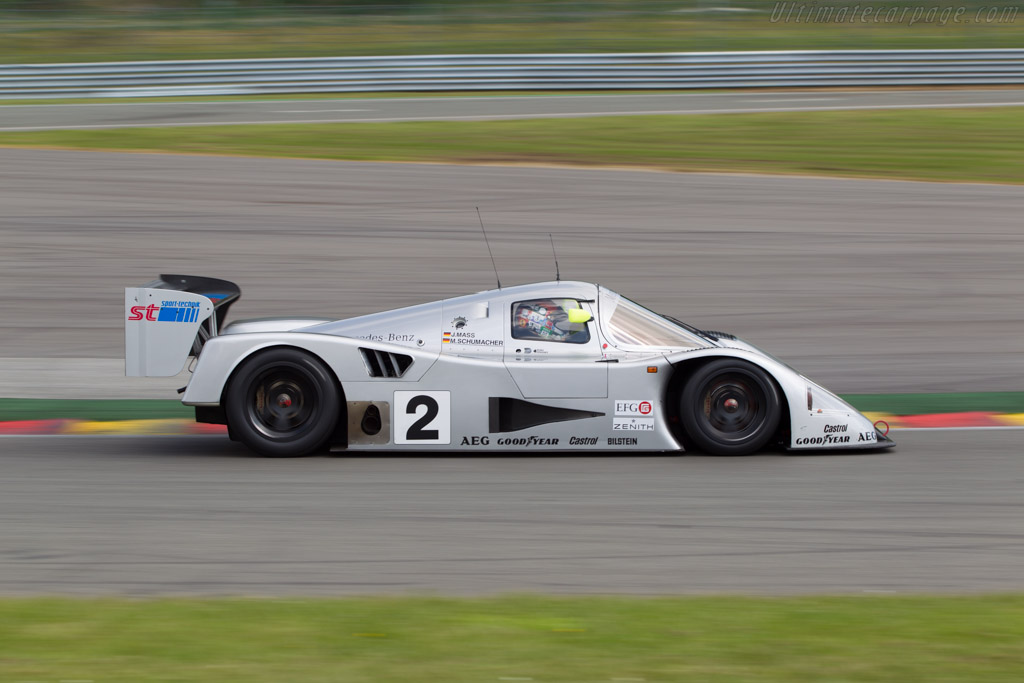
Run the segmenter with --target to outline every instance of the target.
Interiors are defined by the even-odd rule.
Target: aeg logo
[[[615,415],[624,416],[649,416],[653,414],[653,403],[648,400],[616,400],[615,405]]]

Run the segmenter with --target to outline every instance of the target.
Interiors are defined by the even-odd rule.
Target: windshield
[[[663,317],[620,295],[602,288],[600,296],[600,315],[602,327],[610,342],[617,347],[675,347],[692,348],[708,346],[707,342]]]

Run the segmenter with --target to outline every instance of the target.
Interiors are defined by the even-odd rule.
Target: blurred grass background
[[[794,112],[740,114],[634,116],[484,121],[434,121],[378,123],[277,124],[36,131],[0,133],[0,146],[216,154],[368,161],[521,164],[560,164],[613,167],[635,167],[677,171],[712,171],[1012,183],[1024,183],[1024,106],[1000,108]]]
[[[966,6],[969,23],[883,22],[802,23],[773,20],[774,0],[561,0],[444,2],[436,0],[393,0],[386,2],[313,0],[0,0],[0,63],[229,58],[468,53],[529,53],[703,51],[802,49],[941,48],[1024,47],[1024,16],[1013,21],[973,22],[977,7],[1020,9],[1024,0],[959,0],[956,6]],[[866,6],[856,0],[821,1],[817,4],[840,7]],[[905,6],[927,8],[946,5],[907,0]],[[888,8],[900,3],[880,1],[871,6]]]
[[[0,600],[0,677],[4,680],[90,680],[117,683],[144,681],[210,682],[353,681],[465,681],[526,680],[564,682],[623,680],[794,683],[814,681],[858,682],[967,681],[974,683],[1018,683],[1024,664],[1024,598],[1020,594],[976,597],[883,596],[768,598],[720,597],[663,598],[510,596],[480,599],[417,597],[325,599],[172,599],[150,600],[41,598]]]

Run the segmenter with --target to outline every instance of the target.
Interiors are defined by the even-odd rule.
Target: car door
[[[597,325],[593,318],[595,310],[591,302],[564,296],[532,296],[511,301],[505,308],[504,362],[513,379],[525,398],[605,398],[608,394],[608,365],[603,359]],[[578,320],[587,317],[586,322],[571,322],[570,315]]]

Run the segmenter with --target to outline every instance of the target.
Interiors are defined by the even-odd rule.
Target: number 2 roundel
[[[395,391],[394,396],[394,408],[393,419],[395,444],[423,445],[434,444],[451,444],[451,434],[450,391]]]

